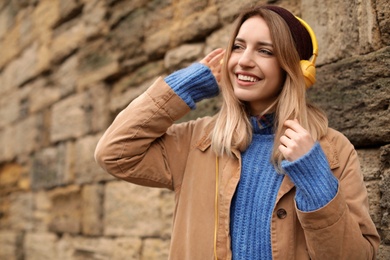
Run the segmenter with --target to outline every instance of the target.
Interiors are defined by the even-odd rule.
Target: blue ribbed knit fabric
[[[191,109],[195,109],[196,105],[195,103],[205,98],[210,98],[215,96],[219,94],[219,89],[218,84],[210,69],[206,66],[200,63],[195,63],[190,66],[186,68],[177,71],[169,75],[164,79],[167,84],[175,91],[175,93],[181,97]]]
[[[333,199],[337,192],[338,188],[338,180],[332,173],[325,155],[319,143],[317,141],[312,149],[306,154],[294,162],[282,161],[282,167],[286,172],[297,188],[295,199],[298,208],[302,211],[313,211],[324,206]]]
[[[242,154],[242,168],[240,181],[232,201],[231,210],[231,220],[230,224],[231,232],[233,260],[255,260],[259,259],[264,260],[272,259],[270,226],[272,214],[278,190],[283,179],[283,175],[277,173],[274,167],[270,161],[274,139],[271,127],[260,129],[257,124],[253,124],[254,128],[254,133],[252,143]]]

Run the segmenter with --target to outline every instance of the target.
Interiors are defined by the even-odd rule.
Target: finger
[[[287,128],[285,131],[284,135],[290,139],[294,139],[295,135],[296,137],[297,132],[296,132],[290,128]]]
[[[289,149],[282,145],[281,144],[278,148],[279,150],[282,154],[285,159],[289,161],[292,161],[292,159],[289,154],[290,154]]]
[[[220,48],[218,48],[212,51],[208,54],[205,56],[204,60],[207,62],[209,62],[218,55],[224,52],[224,49]]]
[[[296,132],[301,132],[306,130],[299,124],[301,123],[297,122],[299,121],[295,119],[293,120],[287,120],[284,122],[284,126],[291,129]]]
[[[283,145],[285,147],[289,147],[293,146],[293,140],[292,140],[289,138],[283,135],[283,136],[280,137],[280,141],[281,145]]]
[[[223,51],[217,54],[211,59],[209,63],[210,63],[211,66],[221,66],[221,60],[223,59],[225,51],[223,49]]]

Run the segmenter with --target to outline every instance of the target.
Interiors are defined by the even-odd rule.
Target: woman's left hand
[[[279,150],[288,161],[294,161],[306,154],[314,146],[315,142],[312,137],[310,133],[300,125],[297,119],[292,120],[286,120],[284,125],[287,129],[280,139],[281,145],[279,146]]]
[[[224,49],[220,48],[219,48],[212,51],[203,58],[200,62],[201,63],[209,67],[217,81],[219,82],[221,79],[221,75],[222,61],[225,51]]]

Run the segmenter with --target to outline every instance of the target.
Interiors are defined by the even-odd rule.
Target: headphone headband
[[[316,59],[318,56],[318,43],[314,32],[311,27],[310,27],[308,23],[307,23],[302,19],[297,16],[295,16],[300,23],[305,27],[309,34],[310,35],[313,47],[313,53],[311,58],[310,59],[313,64],[315,64]]]

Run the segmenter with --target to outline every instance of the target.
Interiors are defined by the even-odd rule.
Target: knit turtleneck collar
[[[260,116],[251,116],[250,118],[253,128],[254,134],[273,134],[274,132],[274,128],[273,130],[275,116],[272,112],[272,114],[267,114]]]

